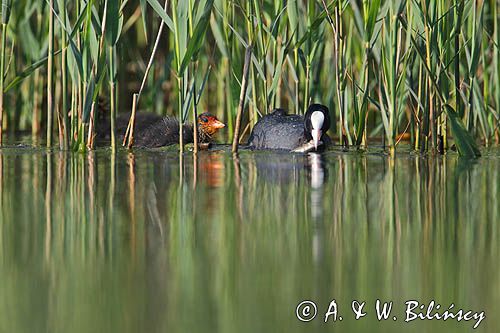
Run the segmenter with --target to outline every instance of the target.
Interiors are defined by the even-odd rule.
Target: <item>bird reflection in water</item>
[[[314,191],[322,188],[325,181],[325,176],[324,161],[322,155],[317,153],[309,153],[307,157],[308,159],[308,164],[310,172],[310,177],[311,187]]]
[[[200,214],[207,214],[204,216],[212,216],[220,212],[218,208],[212,204],[218,201],[219,191],[214,190],[224,187],[225,179],[224,177],[225,171],[222,154],[215,152],[201,152],[193,155],[192,166],[193,164],[192,175],[192,193],[196,200],[203,209],[200,212]],[[194,206],[194,213],[197,209]]]
[[[323,186],[325,182],[327,174],[326,173],[324,158],[321,154],[313,153],[309,153],[307,156],[307,166],[310,176],[310,187],[311,185],[310,199],[311,215],[314,225],[314,230],[312,242],[313,249],[313,258],[315,262],[319,262],[322,256],[323,248],[322,232],[323,224]]]
[[[196,156],[197,161],[196,166],[199,173],[198,175],[200,180],[209,188],[218,188],[224,186],[224,170],[223,155],[216,153],[201,153]]]

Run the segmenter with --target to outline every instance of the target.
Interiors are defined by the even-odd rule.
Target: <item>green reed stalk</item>
[[[401,45],[400,41],[401,29],[398,28],[397,11],[394,7],[394,3],[391,2],[389,13],[389,37],[391,41],[391,50],[389,82],[390,104],[389,109],[389,128],[387,132],[388,136],[389,145],[391,148],[391,152],[394,152],[395,146],[395,137],[397,133],[397,118],[398,114],[397,93],[397,84],[399,77],[398,72],[400,57],[400,51]]]
[[[31,132],[33,137],[37,136],[40,131],[40,116],[41,118],[40,112],[41,96],[40,91],[43,89],[42,86],[43,77],[41,75],[39,70],[35,72],[33,82],[33,91],[34,89],[33,98],[33,111],[31,127]]]
[[[414,132],[415,130],[415,143],[414,147],[415,151],[419,151],[421,143],[422,123],[422,117],[423,111],[421,105],[419,104],[422,99],[422,91],[424,87],[423,80],[423,67],[422,63],[419,63],[418,68],[418,76],[417,85],[418,89],[416,99],[417,106],[416,111],[414,118],[416,118],[415,127]]]
[[[311,62],[312,60],[308,53],[305,57],[305,80],[303,97],[303,103],[302,112],[304,115],[306,111],[309,104],[310,94],[310,76]],[[307,24],[310,28],[312,24],[312,18],[314,14],[315,10],[315,4],[312,0],[307,3]],[[306,43],[309,49],[311,48],[313,43],[311,34],[309,35]],[[337,71],[336,73],[336,83],[337,81]],[[336,57],[338,52],[335,52]]]
[[[454,35],[454,72],[455,94],[455,98],[456,110],[461,117],[463,117],[463,109],[460,88],[460,35],[461,31],[462,19],[464,7],[464,0],[455,0],[455,15],[456,19]],[[496,4],[496,1],[493,2]]]
[[[95,80],[96,90],[99,91],[100,84],[101,82],[100,77],[103,75],[98,73],[105,71],[104,65],[101,65],[100,57],[105,57],[106,53],[105,43],[107,34],[108,14],[109,3],[117,0],[105,0],[103,12],[102,16],[102,20],[101,33],[97,50],[97,63],[93,62],[92,71],[93,74],[91,80]],[[92,96],[92,100],[88,133],[87,144],[87,149],[93,149],[95,144],[95,116],[98,107],[97,102],[97,98],[98,94],[94,93]]]
[[[41,127],[41,112],[43,84],[43,77],[40,72],[40,70],[35,70],[33,80],[33,97],[32,101],[33,107],[31,121],[31,129],[32,137],[35,138],[40,133]],[[43,12],[42,8],[38,8],[35,15],[35,30],[34,34],[37,36],[38,40],[42,40],[44,31],[43,24]]]
[[[193,94],[194,98],[193,105],[193,139],[194,143],[193,148],[193,153],[197,155],[199,147],[198,139],[199,135],[198,130],[198,108],[197,91],[196,78],[196,74],[198,67],[198,62],[195,62],[192,67],[193,79]]]
[[[362,104],[360,109],[359,120],[358,118],[359,124],[357,130],[356,146],[362,146],[367,147],[367,139],[366,130],[367,132],[366,123],[366,119],[368,111],[369,104],[368,99],[369,94],[370,74],[370,55],[371,51],[370,42],[365,40],[364,61],[365,66],[364,69],[363,82],[364,80],[364,91],[362,100]]]
[[[54,14],[53,10],[54,6],[54,0],[50,0],[49,17],[49,30],[48,53],[48,61],[47,70],[48,74],[47,91],[47,133],[46,137],[47,139],[46,146],[51,148],[52,142],[52,130],[54,102],[53,86],[54,86],[54,43],[55,39],[54,32]]]
[[[469,131],[472,130],[473,119],[474,115],[474,83],[475,83],[473,75],[471,66],[469,66],[469,70],[467,80],[468,78],[469,89],[469,93],[467,113],[466,122],[466,126]],[[472,53],[471,57],[474,57],[474,50],[476,35],[476,0],[473,0],[474,4],[473,3],[472,22],[472,39],[473,37],[472,44]]]
[[[439,49],[445,53],[442,57],[442,62],[450,64],[450,68],[453,61],[453,57],[455,50],[453,43],[454,41],[452,37],[454,35],[454,31],[453,27],[455,22],[453,15],[454,11],[448,11],[446,0],[440,0],[438,16],[443,18],[440,25]],[[444,154],[448,148],[448,138],[447,134],[448,130],[448,122],[445,114],[441,113],[438,119],[438,152]],[[443,78],[444,71],[440,66],[439,73],[439,82],[445,101],[446,102],[450,101],[451,90],[449,80]]]
[[[368,96],[369,98],[370,78],[370,63],[372,48],[372,40],[375,28],[375,25],[380,7],[380,2],[379,0],[367,2],[367,0],[363,0],[363,17],[364,29],[363,33],[364,45],[364,74],[363,78],[364,84],[364,90],[360,109],[359,107],[360,112],[358,116],[358,122],[356,134],[356,145],[361,146],[362,145],[366,147],[367,143],[366,124],[366,119],[369,105]]]
[[[31,133],[33,137],[40,134],[41,128],[42,109],[43,101],[42,102],[43,95],[43,84],[44,80],[40,70],[36,70],[34,75],[33,84],[33,114],[31,122]],[[39,41],[43,39],[44,30],[43,8],[39,8],[36,13],[36,35]]]
[[[84,71],[83,75],[77,83],[78,87],[77,92],[78,99],[77,110],[77,125],[75,135],[75,146],[77,150],[81,151],[85,151],[85,132],[86,128],[84,122],[84,111],[85,97],[87,81],[87,73]],[[83,50],[84,48],[86,36],[86,29],[78,29],[76,34],[77,44],[79,48]],[[84,1],[77,1],[77,13],[85,13]],[[85,20],[85,25],[87,25],[88,17]]]
[[[484,145],[487,147],[490,145],[490,141],[491,137],[490,128],[487,126],[491,118],[486,115],[483,111],[490,105],[490,88],[491,90],[490,83],[490,75],[483,75],[483,83],[481,92],[482,94],[482,98],[479,102],[480,104],[479,111],[480,109],[479,122],[482,118],[482,125]],[[486,63],[486,56],[487,52],[486,47],[483,42],[481,46],[482,51],[480,56],[482,63]]]
[[[110,88],[110,125],[111,146],[113,151],[117,150],[116,149],[116,106],[117,102],[116,93],[116,66],[115,62],[116,52],[116,46],[109,46],[109,66],[110,78],[109,82]]]
[[[1,25],[1,39],[2,39],[1,43],[0,58],[0,145],[4,144],[3,143],[3,125],[4,103],[4,82],[5,72],[4,74],[5,69],[6,47],[7,29],[7,25],[3,23]]]
[[[281,106],[282,92],[283,79],[280,76],[278,83],[276,87],[276,91],[271,101],[267,101],[271,105],[267,108],[273,108],[277,106]],[[277,55],[281,54],[282,51],[283,53],[283,48],[284,46],[277,42],[275,45],[275,54]],[[283,62],[279,65],[283,67]],[[285,59],[283,59],[284,63]]]
[[[295,113],[298,114],[300,113],[300,82],[298,78],[298,75],[296,75],[296,79],[294,81],[294,86],[295,98],[294,102],[295,108]],[[299,59],[298,48],[295,48],[293,53],[294,59],[293,57],[294,63],[294,69],[296,73],[299,73]]]
[[[240,130],[242,117],[245,105],[245,98],[248,85],[249,67],[250,69],[251,64],[252,50],[252,46],[250,46],[246,49],[245,58],[243,72],[242,76],[241,85],[240,97],[237,115],[232,145],[232,152],[233,154],[238,152],[239,140]]]
[[[302,109],[302,113],[305,113],[308,107],[310,98],[310,79],[311,75],[310,73],[311,69],[311,65],[309,61],[306,60],[305,69],[305,77],[304,96],[303,105]]]
[[[121,4],[121,0],[110,0],[109,4],[106,8],[105,16],[106,14],[106,23],[108,26],[105,32],[106,42],[108,50],[108,70],[110,97],[110,125],[111,147],[114,152],[116,149],[116,123],[117,91],[116,92],[117,80],[117,72],[118,72],[116,64],[116,44],[117,44],[121,34],[121,23],[120,25],[121,14],[120,10]]]
[[[192,67],[193,85],[193,96],[194,94],[193,111],[193,153],[196,154],[198,153],[198,124],[197,117],[198,119],[197,104],[198,104],[197,99],[197,95],[196,76],[197,72],[198,62],[195,62]],[[189,0],[188,5],[189,10],[188,11],[188,19],[189,39],[193,38],[193,26],[194,24],[193,19],[194,5],[193,0]]]
[[[431,75],[427,72],[427,80],[428,108],[428,122],[427,128],[425,132],[426,140],[425,144],[427,150],[427,143],[429,136],[429,125],[430,127],[431,135],[431,139],[432,149],[436,148],[436,141],[435,116],[434,96],[433,91],[433,84]],[[432,70],[431,51],[431,37],[430,24],[428,21],[429,13],[427,1],[423,1],[423,10],[425,17],[424,21],[425,39],[426,62],[428,70]]]
[[[255,122],[258,118],[258,98],[257,94],[258,90],[258,82],[256,78],[255,70],[254,66],[250,66],[250,73],[252,88],[252,103],[251,107],[253,114],[253,118]],[[255,35],[252,12],[253,13],[252,1],[247,1],[246,12],[246,27],[248,35],[248,45],[252,45],[255,39]]]
[[[481,46],[483,37],[483,26],[484,22],[483,14],[484,2],[474,1],[473,6],[472,20],[471,53],[469,65],[468,77],[470,90],[469,93],[469,109],[467,115],[467,128],[470,133],[473,129],[473,118],[475,118],[477,112],[477,119],[479,116],[480,110],[475,111],[474,104],[474,88],[477,72],[479,66]]]
[[[233,38],[230,29],[223,29],[223,39],[220,43],[226,47],[224,47],[225,53],[223,52],[222,67],[222,74],[224,78],[222,81],[222,89],[224,90],[223,99],[224,103],[220,103],[226,108],[222,111],[227,122],[228,132],[227,137],[231,137],[234,132],[233,111],[234,113],[234,101],[232,88],[234,82],[231,74],[232,62],[232,57],[231,57],[233,46]],[[227,26],[230,24],[234,25],[233,18],[234,6],[235,6],[233,2],[222,1],[223,7],[222,27]]]
[[[11,6],[11,0],[2,0],[1,5],[1,39],[0,62],[0,147],[3,143],[3,126],[4,104],[4,85],[6,66],[5,68],[6,63],[7,27],[9,23],[10,18]]]
[[[343,85],[341,76],[344,68],[343,63],[343,48],[344,43],[342,33],[342,3],[339,1],[335,7],[334,11],[335,11],[334,48],[335,85],[336,91],[337,109],[339,113],[339,121],[340,125],[339,138],[341,144],[345,147],[351,144],[348,132],[346,114],[342,90],[342,85]]]
[[[394,73],[393,69],[394,65],[393,56],[395,49],[385,41],[387,37],[385,36],[388,34],[388,39],[392,41],[393,30],[391,17],[391,13],[389,11],[384,23],[382,34],[382,44],[386,46],[381,49],[382,80],[379,84],[379,97],[381,112],[381,117],[383,122],[384,132],[384,147],[385,145],[385,140],[388,140],[388,145],[390,149],[391,155],[394,151],[394,136],[392,131],[393,125],[394,113],[395,113],[393,100],[394,94]],[[387,34],[386,31],[390,31]]]
[[[61,130],[58,132],[62,133],[62,138],[60,135],[60,149],[67,149],[68,147],[69,130],[68,121],[68,105],[67,98],[68,94],[67,65],[67,45],[68,47],[67,35],[65,32],[63,27],[61,25],[61,45],[62,49],[61,60],[61,66],[62,88],[62,124],[60,123],[62,127],[62,132]],[[62,5],[60,9],[62,21],[66,22],[67,17],[66,0],[63,0],[61,4]]]
[[[268,112],[270,107],[270,103],[268,100],[268,92],[267,77],[266,62],[268,47],[264,40],[264,24],[262,20],[262,15],[263,8],[261,8],[261,1],[253,1],[253,12],[257,21],[255,35],[255,39],[257,42],[258,48],[260,55],[260,62],[259,60],[260,65],[263,70],[264,77],[262,78],[263,82],[262,81],[263,86],[261,90],[261,99],[266,113]],[[271,32],[267,32],[268,35]],[[275,65],[274,67],[276,67],[276,62]],[[251,3],[252,1],[248,2]]]
[[[74,83],[73,82],[71,89],[71,94],[72,98],[71,99],[70,128],[69,139],[70,145],[73,149],[73,146],[76,142],[74,135],[76,133],[77,129],[77,125],[78,96],[78,85]]]
[[[184,103],[184,76],[180,72],[182,59],[180,49],[180,35],[177,10],[178,6],[178,0],[172,0],[172,16],[174,28],[175,48],[175,55],[177,67],[178,98],[179,127],[179,151],[181,155],[184,150],[183,125],[183,116],[182,112]]]
[[[495,105],[497,109],[500,109],[500,26],[499,28],[500,23],[499,10],[497,1],[493,1],[493,8],[494,18],[493,16],[494,24],[494,39],[496,44],[494,48],[494,71],[495,93]],[[496,139],[497,144],[500,143],[500,116],[497,116],[497,121],[495,133]],[[495,124],[493,121],[493,127]]]

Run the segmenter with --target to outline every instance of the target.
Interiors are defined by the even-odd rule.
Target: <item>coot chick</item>
[[[101,106],[98,110],[95,124],[96,128],[96,138],[100,141],[104,142],[110,140],[110,134],[111,122],[109,118],[109,110]],[[135,120],[135,132],[145,130],[150,126],[163,120],[163,116],[154,113],[144,112],[137,112]],[[130,118],[130,113],[121,113],[117,115],[115,125],[115,132],[119,141],[122,141],[126,132]]]
[[[171,145],[179,142],[179,124],[178,120],[172,117],[166,116],[159,119],[145,126],[141,122],[136,122],[134,137],[134,145],[140,147],[146,147],[153,148]],[[207,112],[198,115],[198,142],[204,144],[209,144],[218,130],[226,126],[214,116]],[[188,123],[183,125],[183,140],[185,144],[194,142],[194,129],[193,124]]]
[[[297,115],[288,115],[284,109],[276,109],[271,113],[261,118],[256,124],[253,129],[248,142],[249,147],[256,149],[271,149],[294,150],[303,146],[312,141],[313,145],[316,150],[330,144],[331,140],[327,134],[330,124],[329,110],[326,106],[319,104],[313,104],[308,107],[307,113],[303,116]]]

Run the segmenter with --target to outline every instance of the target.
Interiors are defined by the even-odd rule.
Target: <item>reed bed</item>
[[[393,153],[402,139],[408,137],[415,151],[443,153],[454,146],[462,156],[479,156],[477,145],[499,144],[500,136],[500,50],[498,1],[466,0],[329,1],[277,0],[172,0],[161,3],[157,0],[130,1],[126,0],[2,0],[0,70],[0,120],[7,133],[28,129],[35,135],[44,135],[48,146],[84,151],[93,148],[96,123],[100,121],[99,100],[104,99],[111,101],[108,117],[114,120],[117,112],[130,112],[134,94],[140,91],[136,101],[137,112],[147,111],[175,115],[183,122],[195,118],[198,110],[209,110],[228,123],[227,139],[233,137],[241,87],[245,50],[252,46],[252,57],[241,127],[243,138],[259,118],[276,107],[288,108],[291,112],[303,113],[310,102],[319,102],[329,106],[334,120],[332,133],[341,145],[363,149],[382,143]],[[118,144],[112,134],[111,146]]]

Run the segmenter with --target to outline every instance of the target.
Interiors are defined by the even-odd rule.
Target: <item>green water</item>
[[[14,146],[0,150],[0,332],[10,332],[350,332],[471,332],[475,321],[413,321],[405,324],[405,301],[414,299],[427,303],[434,299],[445,309],[452,303],[465,310],[484,311],[486,317],[475,332],[498,332],[500,327],[500,199],[500,149],[485,150],[482,158],[473,163],[453,156],[429,158],[403,152],[392,159],[376,150],[363,154],[336,150],[320,155],[300,155],[242,152],[236,160],[225,150],[200,153],[196,161],[186,153],[181,174],[178,153],[153,151],[118,152],[114,156],[107,148],[85,155]],[[319,315],[306,324],[296,319],[296,307],[303,299],[316,302]],[[375,300],[394,301],[390,320],[378,322],[375,314]],[[323,323],[328,304],[335,298],[342,321]],[[350,305],[353,300],[366,301],[366,316],[356,321]]]

